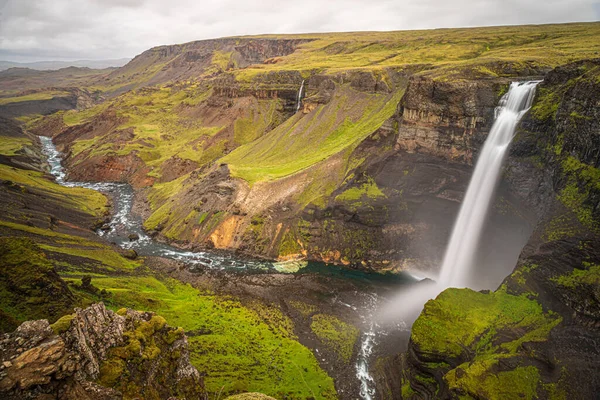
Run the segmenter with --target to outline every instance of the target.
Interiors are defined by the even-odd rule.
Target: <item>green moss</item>
[[[130,270],[134,269],[140,266],[140,263],[136,261],[132,261],[122,256],[111,248],[97,249],[85,249],[62,246],[42,245],[39,246],[47,251],[65,254],[97,261],[97,262],[106,266],[115,271]]]
[[[5,105],[11,103],[15,103],[27,101],[34,101],[49,100],[55,97],[66,96],[70,93],[63,91],[41,91],[39,92],[25,95],[9,97],[0,97],[0,105]]]
[[[564,214],[554,217],[547,225],[544,234],[544,238],[549,241],[554,241],[569,238],[575,236],[579,230],[578,229],[573,222],[573,219],[568,215]]]
[[[518,367],[512,370],[494,373],[492,369],[497,362],[494,358],[466,363],[461,365],[444,376],[451,390],[456,390],[462,393],[466,393],[476,398],[496,399],[500,400],[507,399],[521,399],[532,400],[538,398],[537,390],[540,385],[540,374],[538,369],[534,366]]]
[[[368,95],[345,86],[337,91],[331,102],[323,106],[319,106],[316,110],[300,119],[299,113],[259,139],[241,147],[224,157],[221,161],[228,164],[233,175],[241,178],[252,184],[262,180],[273,180],[296,173],[347,149],[352,148],[381,126],[383,122],[392,116],[405,90],[400,90],[388,96],[378,94]],[[343,113],[338,112],[343,109]]]
[[[411,339],[423,351],[451,356],[459,356],[470,349],[476,353],[489,353],[497,350],[500,346],[513,353],[519,345],[526,341],[545,341],[549,330],[560,322],[560,317],[553,313],[544,311],[539,303],[524,296],[515,296],[502,291],[485,294],[466,289],[447,289],[434,300],[427,302],[422,313],[413,326]],[[490,341],[500,331],[504,332],[505,342],[499,343]],[[488,340],[478,340],[485,334]]]
[[[374,180],[370,176],[365,183],[358,187],[352,187],[348,189],[336,197],[336,200],[346,202],[354,202],[360,200],[364,197],[368,198],[373,199],[380,197],[386,197],[384,193],[380,190]]]
[[[108,154],[121,155],[137,154],[153,171],[149,175],[159,178],[162,176],[162,166],[167,160],[176,157],[203,165],[210,162],[223,155],[225,143],[213,143],[209,146],[204,146],[205,142],[226,127],[204,124],[201,120],[187,116],[183,111],[188,107],[193,107],[210,97],[211,89],[181,83],[180,86],[146,88],[126,93],[100,106],[77,113],[73,112],[65,113],[63,119],[66,125],[79,124],[92,119],[109,110],[116,114],[123,122],[112,131],[107,134],[89,139],[76,141],[71,148],[72,156],[83,154],[79,161]],[[134,138],[118,143],[110,137],[126,129],[133,129]]]
[[[533,105],[531,111],[534,117],[540,120],[554,119],[559,107],[561,98],[560,94],[555,92],[550,89],[544,88],[539,88],[537,91],[536,97]]]
[[[288,303],[295,309],[301,313],[304,317],[307,317],[317,312],[317,307],[311,304],[299,301],[290,300]]]
[[[600,285],[600,265],[593,264],[588,262],[582,262],[582,268],[576,268],[569,274],[553,279],[554,281],[563,286],[574,289],[581,285]]]
[[[279,248],[279,256],[284,257],[292,255],[296,255],[301,253],[303,249],[301,245],[298,240],[292,232],[289,230],[285,232],[285,233],[281,241]]]
[[[359,332],[357,328],[340,320],[334,316],[323,314],[317,314],[312,317],[311,329],[323,344],[328,347],[336,353],[339,359],[347,363],[350,362],[354,351],[354,347],[359,336]]]
[[[276,109],[278,105],[278,101],[259,101],[257,108],[250,108],[249,113],[250,115],[246,118],[239,118],[234,121],[234,140],[236,144],[241,145],[252,142],[258,138],[272,125],[277,125],[277,116]]]
[[[409,381],[404,379],[401,388],[402,399],[407,399],[416,394],[412,388]]]
[[[57,273],[52,264],[43,252],[31,239],[19,237],[0,237],[0,262],[2,266],[0,270],[0,309],[3,315],[9,316],[12,320],[20,322],[31,319],[39,319],[44,318],[54,322],[62,315],[71,311],[75,301],[74,297]],[[2,325],[5,329],[10,330],[16,327]]]
[[[31,146],[32,144],[31,140],[23,137],[12,137],[0,136],[0,155],[9,156],[13,156],[20,152],[21,149],[26,146]]]
[[[290,321],[271,307],[261,310],[262,306],[258,303],[249,308],[242,306],[237,300],[205,293],[174,280],[159,280],[154,277],[131,276],[126,279],[115,277],[94,278],[94,283],[98,288],[107,290],[112,294],[107,303],[110,308],[116,309],[126,306],[130,308],[154,311],[165,317],[169,324],[183,327],[188,333],[191,352],[191,360],[201,373],[206,373],[205,382],[208,392],[214,395],[220,393],[224,396],[238,390],[261,392],[274,397],[306,398],[310,397],[330,399],[336,397],[333,381],[322,370],[311,352],[291,337]],[[141,349],[133,339],[140,339],[132,334],[129,344],[134,344],[132,348],[123,350],[130,353]]]
[[[40,172],[13,168],[0,163],[0,180],[4,180],[19,184],[31,191],[40,193],[51,198],[54,202],[59,202],[67,207],[77,210],[96,217],[104,217],[107,211],[108,203],[107,198],[102,194],[94,190],[83,188],[73,188],[61,186],[46,178],[44,174]]]
[[[69,329],[71,325],[71,321],[75,318],[75,314],[68,314],[60,318],[54,323],[50,326],[55,334],[61,334],[65,332]]]
[[[202,212],[199,217],[198,220],[198,225],[201,225],[205,220],[208,215],[209,215],[208,212]]]

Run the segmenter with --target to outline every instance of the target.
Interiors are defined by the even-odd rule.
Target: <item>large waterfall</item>
[[[438,283],[443,287],[463,287],[468,285],[468,280],[486,217],[491,204],[494,191],[498,182],[503,161],[508,147],[514,136],[517,125],[521,118],[531,106],[538,81],[512,83],[507,93],[502,99],[496,111],[496,120],[484,144],[471,179],[450,239],[444,258]]]

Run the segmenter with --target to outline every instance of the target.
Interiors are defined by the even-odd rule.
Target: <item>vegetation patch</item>
[[[600,285],[600,265],[594,264],[587,262],[583,262],[582,268],[576,268],[569,274],[552,279],[562,286],[574,289],[581,285]]]
[[[171,279],[160,280],[151,276],[136,276],[125,279],[107,276],[103,278],[94,278],[94,284],[99,288],[105,289],[112,294],[107,302],[110,307],[116,310],[122,307],[154,311],[165,317],[169,324],[182,327],[188,332],[192,363],[202,373],[206,373],[205,383],[209,393],[223,395],[251,391],[261,392],[277,398],[305,398],[309,397],[331,399],[336,397],[333,382],[321,368],[312,353],[294,339],[290,332],[291,321],[284,322],[287,318],[270,307],[261,311],[258,303],[247,309],[234,299],[203,292]]]
[[[473,291],[469,289],[447,289],[435,299],[427,302],[422,313],[413,326],[411,338],[421,351],[455,357],[459,357],[467,348],[476,354],[490,354],[502,349],[514,353],[519,344],[529,341],[545,341],[550,329],[560,322],[561,318],[555,313],[543,311],[542,307],[538,302],[523,295],[517,296],[509,294],[502,290],[487,294]],[[491,339],[500,332],[503,332],[504,342],[500,343]]]
[[[9,156],[13,156],[19,153],[23,147],[32,145],[32,141],[27,138],[21,137],[12,137],[0,136],[0,155]]]
[[[2,265],[0,269],[0,311],[2,315],[6,315],[17,324],[30,319],[48,319],[52,322],[62,315],[70,311],[75,302],[75,298],[44,253],[31,239],[20,237],[0,237],[0,261]],[[3,319],[0,328],[5,332],[16,328],[15,324]]]
[[[312,316],[311,329],[323,344],[336,353],[340,360],[349,363],[351,360],[356,342],[359,336],[359,330],[354,326],[344,322],[333,316],[324,314],[317,314]]]
[[[299,113],[257,140],[238,148],[220,160],[228,165],[233,176],[242,178],[251,184],[264,180],[273,180],[296,173],[349,148],[353,148],[370,134],[378,129],[384,122],[392,116],[404,92],[400,90],[389,96],[380,94],[368,95],[345,86],[338,89],[335,96],[329,104],[320,106],[315,110],[301,119]]]

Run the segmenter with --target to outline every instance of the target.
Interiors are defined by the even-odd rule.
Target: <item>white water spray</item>
[[[498,182],[505,154],[514,136],[517,125],[521,118],[530,108],[535,94],[535,89],[539,81],[512,83],[508,92],[501,100],[500,104],[496,110],[496,120],[485,142],[480,154],[457,219],[445,255],[438,282],[443,287],[466,287],[469,283],[469,279],[486,217],[492,202],[492,197]]]
[[[303,80],[301,84],[300,88],[297,95],[297,100],[296,111],[297,113],[300,109],[302,101],[302,96],[304,88],[305,80]]]

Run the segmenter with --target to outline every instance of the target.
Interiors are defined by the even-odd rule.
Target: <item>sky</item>
[[[376,30],[396,30],[593,21],[600,21],[600,0],[348,0],[122,0],[0,0],[0,60],[23,62],[47,60],[109,59],[132,57],[153,46],[228,36],[270,33],[293,33]]]

